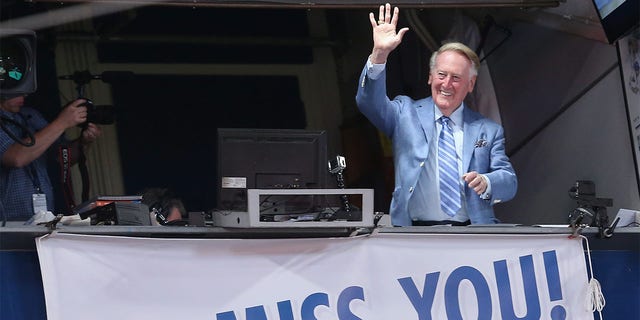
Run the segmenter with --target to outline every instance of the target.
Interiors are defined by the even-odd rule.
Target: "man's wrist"
[[[486,185],[486,187],[483,193],[481,195],[480,193],[480,198],[484,200],[489,200],[491,197],[491,184],[489,179],[486,175],[482,174],[479,174],[479,175],[484,181]]]
[[[369,57],[370,61],[374,64],[386,64],[386,62],[388,57],[388,53],[374,48],[372,52]]]
[[[367,63],[367,73],[368,77],[374,80],[378,79],[380,76],[384,71],[386,65],[384,64],[373,64],[373,62],[369,59]]]

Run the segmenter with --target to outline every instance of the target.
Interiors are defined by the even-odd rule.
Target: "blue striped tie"
[[[458,173],[454,138],[452,130],[448,122],[450,118],[443,116],[437,120],[442,124],[442,128],[439,139],[438,146],[438,156],[440,188],[441,207],[444,212],[450,216],[453,217],[461,207]]]

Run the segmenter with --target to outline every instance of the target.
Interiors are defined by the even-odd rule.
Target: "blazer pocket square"
[[[484,147],[486,146],[488,142],[487,141],[483,139],[480,139],[476,141],[474,145],[475,148]]]

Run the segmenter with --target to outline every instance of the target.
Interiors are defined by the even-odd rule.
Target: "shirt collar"
[[[464,101],[449,117],[453,126],[457,126],[461,128],[462,128],[463,122],[463,110],[465,107]],[[434,104],[434,110],[435,108],[434,117],[434,121],[437,121],[440,117],[444,116],[443,115],[439,108]]]

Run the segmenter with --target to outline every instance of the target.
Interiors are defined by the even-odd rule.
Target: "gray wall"
[[[515,23],[510,27],[513,36],[488,59],[498,99],[507,141],[507,148],[519,179],[519,191],[512,201],[496,206],[497,215],[503,222],[527,224],[562,224],[568,222],[568,215],[578,204],[568,196],[568,191],[578,179],[595,181],[597,198],[613,198],[613,206],[606,209],[611,220],[620,208],[640,209],[640,199],[620,74],[615,46],[524,23]]]

